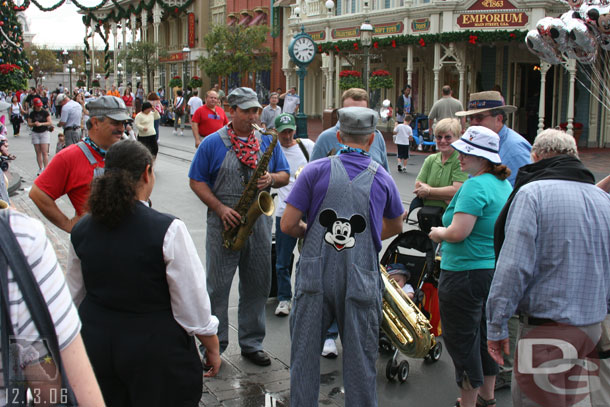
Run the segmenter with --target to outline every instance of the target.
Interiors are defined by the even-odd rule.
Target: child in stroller
[[[410,299],[414,299],[414,290],[412,285],[408,283],[411,275],[404,265],[399,263],[387,265],[386,271],[388,272],[389,278],[395,281],[401,287],[403,291]]]

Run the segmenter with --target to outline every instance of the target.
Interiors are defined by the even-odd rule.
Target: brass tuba
[[[436,338],[431,332],[432,327],[429,321],[421,311],[403,291],[401,287],[393,280],[389,278],[389,275],[384,266],[380,266],[382,279],[385,287],[382,302],[383,314],[382,329],[398,349],[407,356],[415,358],[425,358],[436,344]]]
[[[240,225],[222,232],[223,242],[224,247],[233,250],[237,251],[241,249],[247,240],[258,217],[263,214],[270,216],[273,214],[275,207],[272,196],[266,191],[258,191],[257,184],[258,179],[266,172],[269,162],[278,139],[278,133],[273,129],[265,130],[253,123],[253,128],[263,134],[271,134],[272,140],[266,151],[259,160],[256,168],[242,194],[237,204],[233,209],[239,213],[241,218]]]

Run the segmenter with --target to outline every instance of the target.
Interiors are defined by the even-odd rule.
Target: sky
[[[41,46],[45,45],[49,48],[66,48],[70,49],[76,47],[83,50],[84,46],[83,40],[85,35],[85,27],[82,21],[82,14],[78,14],[78,8],[73,4],[64,4],[55,10],[46,12],[41,11],[37,6],[31,3],[25,13],[30,25],[30,32],[36,34],[33,40],[33,43]],[[95,44],[96,49],[103,49],[103,42],[100,37],[96,35]],[[56,0],[41,0],[41,5],[48,7],[56,3]],[[92,6],[100,2],[88,0],[81,2],[86,6]],[[109,47],[112,49],[112,40]]]

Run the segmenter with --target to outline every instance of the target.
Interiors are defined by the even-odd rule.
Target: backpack
[[[180,98],[180,102],[179,104],[174,106],[174,111],[176,115],[183,115],[184,113],[184,98],[182,97]]]

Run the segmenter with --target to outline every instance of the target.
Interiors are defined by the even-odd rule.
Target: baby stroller
[[[421,114],[417,114],[411,123],[413,130],[413,141],[411,147],[412,150],[418,149],[424,151],[434,150],[436,146],[433,135],[430,134],[429,123],[428,116]]]
[[[397,375],[400,382],[406,382],[409,372],[409,363],[405,360],[399,361],[399,354],[415,358],[422,358],[427,362],[434,363],[440,359],[442,352],[442,345],[436,338],[440,333],[440,321],[436,291],[440,269],[440,259],[436,256],[433,243],[423,230],[409,230],[398,235],[386,250],[381,259],[382,279],[384,283],[382,331],[385,335],[380,337],[380,347],[382,351],[393,352],[393,356],[386,365],[386,379],[393,380]],[[385,266],[398,263],[404,265],[410,274],[407,283],[413,286],[415,293],[413,300],[408,298],[397,283],[390,279]]]

